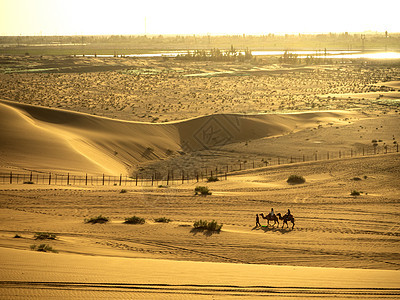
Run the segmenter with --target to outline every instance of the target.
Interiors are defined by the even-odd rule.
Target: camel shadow
[[[278,232],[282,234],[285,234],[290,232],[294,229],[288,228],[282,228],[270,226],[255,226],[251,229],[254,230],[268,232]]]
[[[208,236],[212,236],[214,234],[220,234],[220,231],[214,231],[201,228],[192,228],[190,231],[194,236],[200,233],[203,233],[203,235]]]

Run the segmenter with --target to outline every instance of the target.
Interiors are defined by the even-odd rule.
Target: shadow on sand
[[[279,232],[283,234],[291,232],[294,229],[288,228],[282,228],[270,226],[254,226],[252,229],[252,231],[256,230],[256,231],[273,232]]]
[[[218,234],[221,232],[219,231],[213,231],[201,228],[192,228],[190,231],[190,233],[193,233],[193,235],[197,235],[199,233],[203,233],[203,235],[208,236],[210,236],[214,234]]]

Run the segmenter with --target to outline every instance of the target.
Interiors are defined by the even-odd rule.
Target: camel
[[[286,223],[287,227],[288,227],[288,222],[289,220],[292,224],[292,229],[294,228],[295,222],[294,217],[292,215],[288,215],[286,214],[283,216],[282,217],[280,213],[277,213],[277,215],[281,221],[282,219],[283,221],[282,229]]]
[[[263,213],[262,213],[260,214],[263,219],[267,219],[268,223],[267,222],[267,226],[269,226],[269,221],[274,221],[273,227],[274,225],[275,227],[275,225],[277,222],[279,227],[279,220],[277,216],[275,215],[271,216],[270,214],[267,214],[265,217]]]

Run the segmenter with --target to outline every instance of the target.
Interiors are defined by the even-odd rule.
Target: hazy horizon
[[[365,3],[365,1],[349,1],[339,0],[323,6],[317,0],[288,1],[284,3],[259,1],[249,1],[240,4],[230,1],[217,1],[205,0],[201,2],[190,2],[178,0],[164,1],[131,1],[117,0],[106,5],[102,2],[96,1],[78,1],[40,0],[36,1],[20,0],[1,0],[0,5],[0,35],[4,36],[101,35],[193,35],[230,35],[245,34],[252,35],[296,33],[313,34],[335,32],[335,33],[346,32],[353,33],[400,32],[400,21],[397,15],[397,2],[392,0],[383,0],[377,4]]]

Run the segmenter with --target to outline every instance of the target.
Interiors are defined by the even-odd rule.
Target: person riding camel
[[[272,217],[275,216],[274,210],[275,209],[271,208],[271,212],[268,214]]]

